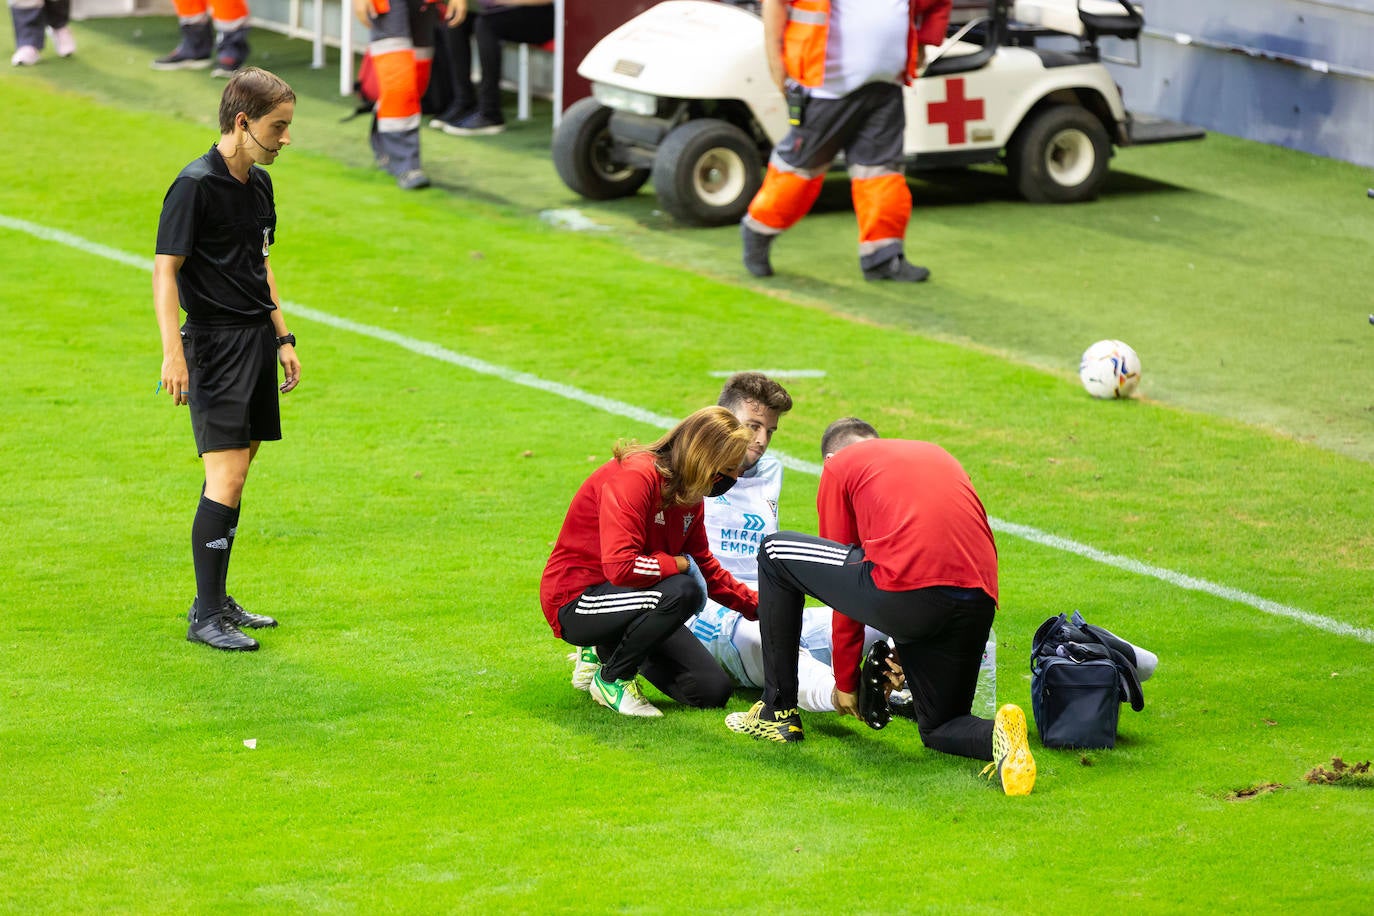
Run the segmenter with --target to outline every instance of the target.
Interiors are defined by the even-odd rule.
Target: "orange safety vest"
[[[804,86],[815,88],[823,85],[831,5],[830,0],[789,0],[788,18],[783,35],[784,64],[787,75]],[[952,0],[909,0],[910,15],[908,27],[905,81],[910,84],[916,77],[920,46],[941,43],[948,25]]]

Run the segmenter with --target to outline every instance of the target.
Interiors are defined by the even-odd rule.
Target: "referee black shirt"
[[[234,178],[215,145],[206,154],[184,167],[165,195],[158,231],[155,253],[186,258],[177,275],[180,302],[190,321],[197,324],[243,325],[269,321],[268,314],[275,309],[267,279],[266,259],[274,239],[276,218],[271,178],[263,168],[251,167],[246,185]]]

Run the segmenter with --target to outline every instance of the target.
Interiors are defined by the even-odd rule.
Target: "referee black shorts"
[[[246,326],[228,326],[193,324],[188,321],[181,329],[182,342],[189,373],[189,407],[198,453],[247,448],[255,441],[282,439],[276,365],[276,339],[271,322],[261,322]]]

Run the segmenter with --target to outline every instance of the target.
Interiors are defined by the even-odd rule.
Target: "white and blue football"
[[[1141,378],[1141,366],[1139,358],[1134,349],[1120,340],[1109,339],[1095,342],[1083,353],[1080,364],[1080,379],[1084,387],[1093,397],[1103,399],[1130,398],[1136,390]]]

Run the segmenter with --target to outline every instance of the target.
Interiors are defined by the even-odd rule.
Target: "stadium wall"
[[[1140,67],[1109,64],[1130,109],[1192,123],[1211,130],[1374,167],[1374,0],[1144,0],[1146,24],[1140,45]],[[1123,57],[1128,50],[1104,43],[1104,51]]]

